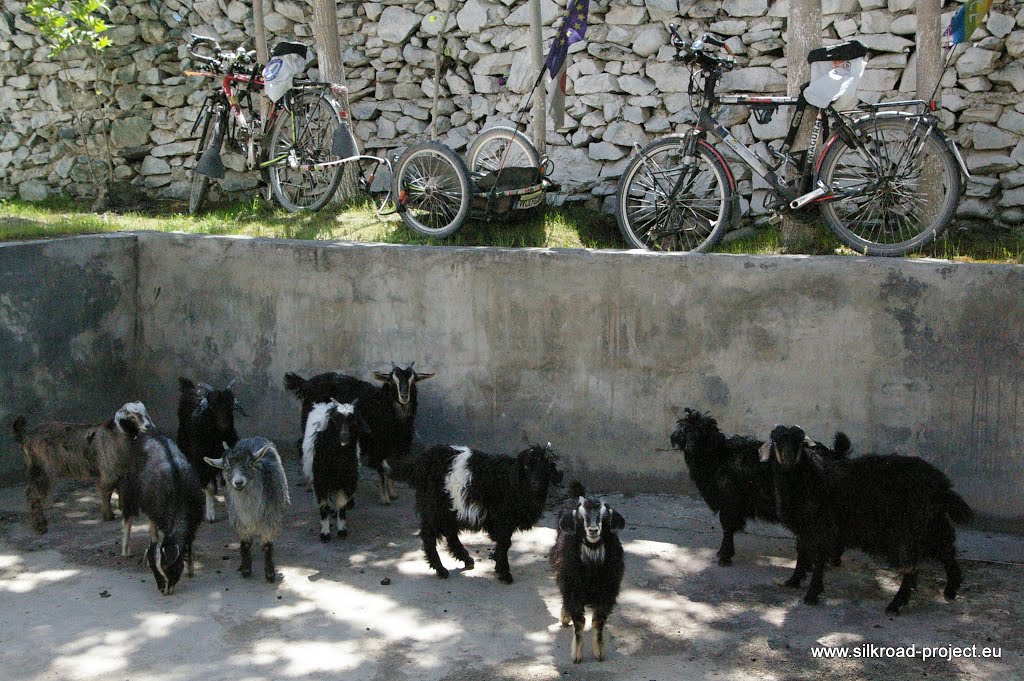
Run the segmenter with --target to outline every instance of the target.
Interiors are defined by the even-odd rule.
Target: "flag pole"
[[[540,0],[530,0],[531,36],[533,67],[541,73],[535,85],[533,113],[533,137],[534,145],[541,156],[545,153],[546,119],[545,115],[546,89],[543,76],[544,66],[542,18]]]

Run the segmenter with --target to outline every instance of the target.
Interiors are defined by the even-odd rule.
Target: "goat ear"
[[[759,462],[765,463],[769,461],[772,455],[773,451],[773,443],[771,438],[760,447],[759,452]]]
[[[610,515],[609,520],[609,529],[613,532],[617,532],[623,529],[625,525],[624,517],[613,509],[609,508],[608,510]]]
[[[417,382],[426,380],[434,376],[436,372],[426,373],[415,372],[414,375]]]
[[[558,528],[561,532],[569,534],[575,533],[576,527],[576,519],[577,513],[574,508],[572,511],[564,510],[559,514],[558,521]]]
[[[391,379],[391,373],[385,373],[377,371],[373,371],[373,377],[377,380],[383,382],[389,382]]]
[[[224,458],[217,459],[213,459],[209,457],[204,457],[204,461],[208,464],[216,468],[220,469],[224,469]]]
[[[253,462],[258,461],[265,455],[270,451],[274,450],[273,444],[269,443],[265,445],[253,455]]]

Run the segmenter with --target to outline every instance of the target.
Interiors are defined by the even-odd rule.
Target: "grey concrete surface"
[[[282,388],[283,373],[339,369],[366,378],[392,360],[438,374],[422,387],[418,428],[424,442],[454,442],[510,452],[526,441],[551,441],[585,482],[623,491],[670,492],[691,488],[680,459],[666,453],[669,432],[684,406],[712,411],[726,431],[765,436],[775,422],[799,423],[818,440],[830,439],[835,428],[848,432],[857,452],[897,450],[923,457],[944,469],[987,524],[1024,532],[1024,356],[1024,268],[899,259],[829,257],[666,256],[644,253],[390,246],[141,234],[138,386],[161,419],[173,417],[177,373],[220,382],[236,377],[255,418],[241,429],[290,440],[298,437],[297,404]]]
[[[9,426],[16,416],[24,413],[32,424],[44,419],[96,422],[111,418],[119,405],[134,398],[133,367],[136,309],[138,240],[133,234],[112,236],[0,244],[0,453],[0,481],[18,479],[22,473],[22,458],[15,445]]]
[[[627,492],[693,492],[680,457],[668,451],[668,435],[684,406],[713,412],[725,431],[764,436],[776,422],[798,423],[820,441],[839,428],[850,434],[856,452],[896,450],[921,456],[944,469],[981,517],[981,526],[1024,532],[1024,402],[1021,398],[1024,325],[1024,268],[914,260],[828,257],[669,256],[646,253],[392,246],[142,233],[136,236],[75,238],[42,244],[0,246],[4,275],[0,283],[0,363],[15,360],[17,372],[0,372],[0,419],[20,410],[94,419],[116,406],[127,392],[145,401],[157,423],[174,432],[178,374],[220,384],[239,378],[237,391],[254,418],[238,420],[240,433],[293,441],[299,436],[298,405],[282,388],[283,373],[340,370],[366,378],[392,360],[438,374],[422,386],[418,432],[423,443],[454,442],[509,453],[528,441],[550,441],[584,483]],[[40,327],[27,337],[49,351],[29,352],[19,334],[19,314]],[[0,432],[4,471],[17,469],[6,426]],[[46,275],[31,277],[36,260]],[[42,396],[60,403],[35,404]]]
[[[479,561],[471,572],[454,569],[447,582],[434,577],[422,557],[410,490],[399,485],[400,498],[391,508],[378,505],[368,476],[349,515],[350,538],[321,545],[313,497],[301,480],[297,456],[285,456],[294,501],[277,548],[278,584],[238,575],[237,545],[218,502],[219,522],[201,527],[196,544],[197,574],[169,597],[160,596],[140,555],[148,540],[143,522],[133,532],[134,558],[119,556],[120,523],[98,521],[98,499],[90,485],[61,484],[57,491],[48,535],[36,536],[29,530],[20,487],[0,490],[0,678],[16,681],[143,679],[154,681],[315,679],[491,681],[746,679],[971,679],[999,681],[1023,678],[1024,612],[1019,586],[1024,573],[1024,538],[962,530],[960,544],[966,581],[960,597],[949,604],[942,599],[943,574],[938,564],[925,565],[911,605],[897,618],[882,612],[898,585],[895,573],[854,551],[846,552],[843,567],[828,570],[822,606],[809,608],[800,602],[801,593],[775,585],[793,568],[793,541],[778,527],[755,524],[737,538],[735,565],[719,568],[714,556],[720,537],[717,521],[698,500],[670,495],[608,495],[607,502],[625,515],[626,572],[619,602],[608,623],[608,659],[601,664],[592,658],[589,630],[583,664],[569,661],[570,631],[558,627],[559,597],[545,557],[554,537],[552,512],[546,514],[538,528],[515,536],[510,555],[515,584],[503,585],[495,579],[485,536],[465,532],[462,540]],[[1000,659],[826,660],[812,658],[811,646],[995,646],[1002,652]],[[441,558],[451,569],[458,565],[445,553]]]

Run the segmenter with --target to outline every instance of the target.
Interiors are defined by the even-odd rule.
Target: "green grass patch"
[[[58,197],[36,205],[14,200],[0,202],[0,241],[32,239],[133,230],[145,230],[220,235],[241,235],[292,239],[467,246],[618,249],[626,247],[612,215],[573,206],[517,213],[487,222],[470,220],[450,238],[439,240],[422,236],[406,228],[398,216],[377,217],[372,202],[361,202],[329,207],[317,213],[290,214],[260,198],[246,204],[221,204],[198,216],[190,216],[172,207],[160,206],[148,211],[91,213],[88,204]],[[1009,229],[986,225],[952,227],[939,240],[909,257],[929,257],[959,261],[1024,264],[1024,227]],[[822,223],[801,231],[799,240],[785,248],[778,228],[744,230],[745,236],[719,245],[716,252],[739,254],[856,254],[843,246]]]

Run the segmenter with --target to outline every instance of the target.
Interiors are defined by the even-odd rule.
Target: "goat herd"
[[[776,426],[766,442],[742,436],[725,437],[712,417],[687,408],[671,436],[672,446],[682,451],[691,477],[707,505],[719,516],[723,531],[718,564],[729,565],[734,554],[733,536],[749,518],[781,523],[797,535],[797,566],[785,585],[798,588],[811,571],[805,603],[818,603],[826,560],[837,566],[846,547],[884,558],[903,573],[902,584],[886,611],[897,614],[917,585],[917,566],[923,558],[936,558],[946,569],[945,597],[955,598],[963,577],[956,559],[954,523],[968,522],[973,514],[943,473],[919,458],[895,455],[850,457],[851,440],[837,431],[832,448],[808,438],[799,427]],[[253,541],[263,549],[265,579],[274,582],[273,546],[290,500],[285,472],[276,446],[264,437],[237,438],[233,413],[242,410],[229,385],[222,389],[180,378],[178,444],[159,433],[141,402],[126,403],[109,421],[96,425],[45,423],[29,429],[23,416],[12,425],[24,456],[28,478],[26,491],[31,525],[39,534],[47,531],[44,506],[55,476],[97,481],[103,520],[112,520],[111,495],[116,489],[123,521],[122,555],[128,556],[132,521],[143,513],[149,520],[150,544],[144,554],[162,594],[171,594],[184,571],[194,576],[192,546],[200,523],[215,520],[215,496],[222,482],[229,521],[240,540],[241,575],[251,577]],[[436,548],[442,538],[452,556],[471,570],[475,562],[458,538],[460,530],[484,531],[496,543],[494,558],[499,581],[513,582],[507,555],[513,533],[533,527],[542,517],[550,486],[562,483],[551,446],[531,446],[513,457],[492,455],[463,446],[440,445],[412,454],[418,383],[434,375],[392,365],[390,373],[374,372],[377,385],[335,372],[307,378],[287,373],[284,386],[301,401],[302,468],[313,489],[319,513],[321,542],[330,542],[332,518],[338,538],[348,536],[347,511],[352,508],[361,464],[378,472],[381,503],[395,499],[395,480],[413,486],[425,559],[440,578],[449,577]],[[574,625],[573,662],[582,661],[585,606],[593,607],[594,652],[599,661],[605,658],[603,627],[617,599],[624,568],[624,551],[616,533],[626,525],[621,515],[574,482],[557,518],[557,536],[549,556],[562,597],[561,623]]]

